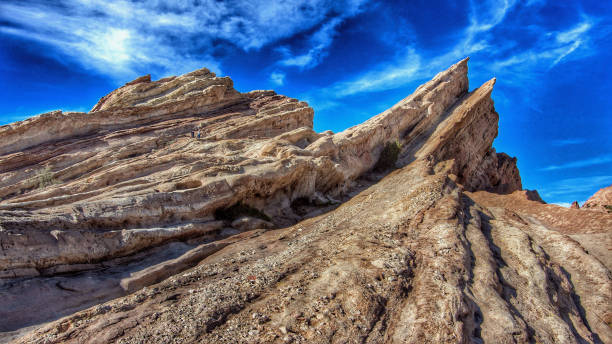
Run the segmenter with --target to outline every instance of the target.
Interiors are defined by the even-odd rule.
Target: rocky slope
[[[592,196],[583,204],[582,209],[595,210],[608,213],[612,213],[612,185],[601,189]]]
[[[336,134],[312,131],[313,110],[305,103],[266,91],[236,92],[229,78],[219,78],[205,69],[153,82],[145,76],[107,95],[88,113],[50,113],[0,128],[0,300],[0,327],[5,339],[26,343],[259,342],[555,343],[612,342],[612,283],[609,248],[595,248],[597,240],[610,240],[612,214],[566,209],[538,202],[537,193],[523,191],[515,159],[492,149],[499,119],[490,96],[495,79],[469,93],[466,59],[441,73],[388,110],[359,125]]]

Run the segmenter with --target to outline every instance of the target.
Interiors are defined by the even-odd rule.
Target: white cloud
[[[568,208],[570,207],[572,203],[568,202],[557,202],[555,203],[549,203],[552,204],[557,205],[563,207]]]
[[[302,96],[311,99],[314,104],[335,104],[332,100],[355,94],[380,91],[399,88],[417,80],[427,79],[467,56],[476,55],[486,56],[471,63],[477,65],[479,71],[490,76],[508,75],[504,79],[506,84],[520,83],[535,75],[534,72],[547,70],[562,62],[566,61],[570,55],[579,58],[589,53],[589,32],[595,22],[593,18],[582,15],[580,21],[565,30],[547,32],[538,27],[533,29],[539,31],[541,39],[519,53],[513,53],[518,44],[513,37],[496,35],[493,30],[502,24],[513,11],[529,10],[529,6],[541,6],[544,1],[532,1],[520,5],[528,7],[517,9],[519,4],[518,0],[490,0],[488,1],[471,1],[468,22],[455,45],[450,46],[448,50],[440,52],[419,49],[417,45],[406,46],[396,56],[375,66],[367,71],[340,81],[322,89]],[[301,60],[294,62],[306,64],[310,62],[309,55],[303,55]],[[477,61],[495,61],[484,64]]]
[[[577,196],[578,199],[583,198],[585,194],[589,197],[600,189],[609,185],[612,183],[612,175],[602,175],[598,176],[581,177],[573,178],[568,178],[556,181],[542,187],[538,187],[538,191],[544,199],[550,198],[566,200],[569,202],[575,201]],[[580,204],[584,204],[583,200]]]
[[[232,0],[224,2],[213,0],[165,2],[160,0],[137,2],[126,0],[59,0],[54,2],[20,1],[7,0],[0,3],[0,20],[11,24],[0,27],[1,32],[48,44],[86,67],[122,80],[155,70],[162,76],[182,73],[206,66],[219,74],[221,66],[214,59],[214,43],[220,39],[231,43],[244,50],[257,49],[278,40],[315,27],[328,20],[332,14],[342,17],[354,14],[364,0],[331,1],[327,0],[295,0],[279,2],[271,2],[267,0]],[[318,39],[320,45],[326,45],[325,34],[332,38],[334,27],[330,27],[329,32],[322,32]],[[66,57],[53,55],[61,61]]]
[[[415,79],[419,75],[421,64],[421,57],[412,49],[408,49],[404,55],[397,62],[397,64],[383,64],[373,69],[358,77],[337,83],[324,91],[330,93],[339,98],[360,93],[381,91],[399,87]]]
[[[554,67],[565,59],[571,54],[579,50],[584,54],[576,57],[582,57],[592,53],[589,44],[589,31],[592,27],[594,23],[593,19],[589,17],[583,16],[582,20],[574,26],[564,31],[548,32],[544,32],[540,35],[540,39],[531,47],[522,51],[518,54],[508,55],[503,59],[499,59],[492,64],[494,70],[501,73],[508,72],[520,75],[520,70],[535,69],[546,70]]]
[[[302,53],[295,53],[287,46],[280,47],[276,50],[284,57],[278,63],[283,66],[294,67],[298,67],[301,69],[309,69],[318,65],[327,55],[327,50],[332,43],[337,33],[337,27],[345,20],[356,15],[362,11],[362,5],[369,0],[350,0],[343,8],[339,15],[326,22],[307,39],[307,49]]]
[[[286,74],[282,72],[278,71],[276,71],[271,73],[269,78],[271,82],[278,86],[282,86],[284,84],[284,80],[286,76]]]
[[[279,51],[284,55],[284,59],[279,62],[281,65],[288,66],[296,66],[303,69],[311,68],[319,64],[321,60],[325,57],[327,48],[332,44],[334,36],[336,33],[336,27],[342,22],[342,18],[334,18],[322,26],[309,40],[310,48],[306,53],[299,55],[292,55],[290,49],[286,47],[280,48]]]
[[[601,156],[587,159],[574,161],[558,165],[552,165],[539,169],[543,171],[548,171],[564,169],[585,167],[590,166],[602,164],[611,163],[612,161],[612,155],[605,155]]]
[[[549,203],[552,204],[567,208],[570,208],[573,202],[558,202],[554,203]],[[577,201],[579,205],[580,206],[585,205],[583,204],[587,201],[585,200],[581,201]]]
[[[514,7],[517,2],[516,0],[490,0],[492,1],[471,2],[470,15],[470,25],[467,30],[468,35],[480,32],[485,32],[490,30],[494,27],[502,22],[508,12]]]
[[[556,40],[561,43],[572,43],[576,41],[580,41],[585,33],[592,27],[592,23],[586,17],[585,20],[573,28],[569,30],[561,32],[556,32]]]
[[[574,138],[572,139],[567,139],[555,140],[551,142],[552,145],[557,146],[563,146],[581,144],[587,142],[587,140],[583,138]]]
[[[502,22],[506,15],[517,3],[513,0],[493,0],[472,4],[469,16],[469,24],[465,29],[459,42],[453,46],[446,52],[428,59],[422,56],[430,55],[426,52],[418,51],[415,46],[407,46],[392,59],[381,63],[360,75],[337,82],[320,90],[315,94],[303,95],[307,98],[311,98],[314,104],[336,104],[328,98],[340,98],[361,93],[381,91],[398,88],[416,80],[429,78],[469,55],[486,49],[491,45],[484,35]]]

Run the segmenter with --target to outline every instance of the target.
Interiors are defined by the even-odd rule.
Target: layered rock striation
[[[219,78],[205,69],[155,82],[144,76],[103,97],[90,113],[50,113],[0,128],[0,201],[1,281],[0,331],[19,342],[49,343],[168,342],[258,343],[262,342],[553,343],[612,342],[612,282],[609,250],[594,247],[594,242],[610,237],[612,215],[601,212],[586,222],[586,212],[543,204],[535,192],[523,191],[515,159],[493,149],[498,119],[491,97],[494,79],[469,92],[466,59],[450,67],[388,110],[359,125],[338,133],[312,131],[313,110],[305,103],[267,91],[235,92],[229,78]],[[37,329],[38,324],[66,316]],[[47,310],[31,312],[47,303]]]

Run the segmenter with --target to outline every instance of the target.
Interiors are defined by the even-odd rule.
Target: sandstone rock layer
[[[229,78],[219,78],[206,70],[152,82],[149,77],[140,78],[102,98],[89,114],[54,112],[0,128],[0,202],[2,297],[0,330],[19,343],[252,343],[283,342],[306,343],[612,343],[612,279],[609,249],[594,244],[610,239],[612,214],[560,208],[542,203],[536,192],[523,191],[515,159],[493,150],[498,118],[491,97],[494,79],[469,92],[466,59],[450,67],[388,110],[359,125],[338,133],[312,131],[313,110],[305,103],[267,91],[235,92]],[[31,314],[43,304],[50,304],[49,310]],[[39,328],[19,329],[55,320]]]
[[[612,185],[609,186],[598,191],[585,202],[582,207],[583,209],[594,210],[600,211],[608,213],[612,213]]]

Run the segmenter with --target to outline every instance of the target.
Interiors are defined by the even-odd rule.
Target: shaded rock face
[[[22,343],[138,343],[147,342],[184,343],[340,342],[396,343],[599,343],[612,341],[612,282],[609,251],[593,244],[610,238],[612,215],[569,209],[544,204],[535,191],[522,191],[516,159],[495,151],[491,145],[497,134],[497,116],[490,96],[495,79],[469,93],[466,59],[441,73],[388,110],[359,125],[338,133],[312,131],[313,110],[305,103],[266,91],[236,92],[229,78],[219,78],[206,70],[152,82],[149,77],[140,78],[102,98],[89,114],[53,112],[0,129],[0,196],[1,281],[0,331]],[[67,316],[38,328],[24,328],[59,318]]]

